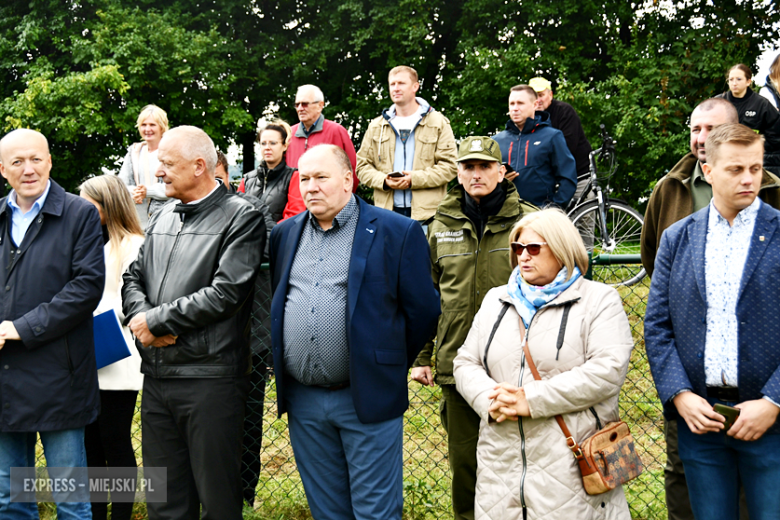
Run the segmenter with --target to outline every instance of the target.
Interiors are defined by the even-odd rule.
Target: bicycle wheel
[[[590,201],[577,207],[568,216],[578,229],[588,250],[595,257],[601,254],[640,254],[640,240],[643,221],[642,215],[626,203],[613,199],[609,199],[609,207],[606,213],[606,228],[609,236],[602,237],[599,212],[599,205],[597,200]],[[646,272],[641,264],[622,264],[620,265],[598,265],[593,267],[593,279],[605,283],[613,285],[632,285],[645,278]]]

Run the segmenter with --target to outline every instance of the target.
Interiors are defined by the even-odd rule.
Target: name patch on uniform
[[[462,242],[464,239],[463,235],[464,231],[462,229],[457,231],[450,231],[436,232],[435,235],[437,242]]]

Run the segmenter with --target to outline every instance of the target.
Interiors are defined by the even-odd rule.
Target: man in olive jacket
[[[712,197],[712,188],[706,181],[701,170],[701,164],[706,163],[706,152],[704,144],[711,130],[723,124],[738,124],[738,113],[730,102],[721,98],[711,98],[697,105],[690,117],[690,146],[691,152],[686,155],[663,177],[657,182],[648,202],[641,237],[641,257],[644,268],[652,276],[656,254],[664,230],[673,224],[709,204]],[[780,209],[780,179],[765,169],[763,175],[759,195],[762,200],[776,209]]]
[[[417,73],[412,67],[398,66],[389,71],[389,92],[394,104],[369,124],[357,156],[357,175],[361,182],[374,189],[374,202],[376,206],[396,212],[425,224],[433,217],[439,204],[446,194],[447,184],[456,176],[456,144],[449,120],[416,94],[420,86]]]
[[[245,407],[249,388],[250,358],[248,321],[256,275],[259,268],[266,237],[263,216],[250,202],[228,192],[215,180],[216,152],[212,140],[200,128],[183,126],[167,131],[159,144],[160,170],[155,174],[165,182],[166,194],[182,202],[165,204],[150,220],[145,243],[123,278],[122,299],[126,319],[141,353],[144,378],[142,412],[144,467],[167,467],[167,503],[148,503],[149,519],[193,519],[208,518],[240,520],[242,516],[242,489],[240,475],[240,457]]]
[[[441,296],[442,314],[438,322],[435,381],[442,386],[441,419],[448,436],[449,461],[452,474],[452,501],[455,520],[473,519],[477,461],[476,454],[480,418],[456,390],[452,364],[459,347],[463,344],[484,297],[491,288],[507,284],[511,271],[508,236],[514,224],[525,214],[537,209],[520,199],[512,182],[505,180],[499,144],[487,137],[468,137],[460,145],[458,159],[458,186],[454,187],[441,202],[428,233],[434,283]],[[434,341],[430,340],[419,355],[412,370],[412,378],[422,384],[433,386],[434,380],[431,370]]]

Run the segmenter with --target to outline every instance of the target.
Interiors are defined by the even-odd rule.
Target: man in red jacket
[[[356,152],[353,144],[346,129],[337,123],[325,119],[322,112],[325,105],[323,92],[315,85],[303,85],[298,88],[295,99],[295,107],[300,122],[292,127],[292,136],[285,157],[286,163],[293,168],[297,168],[299,159],[309,148],[321,144],[333,144],[343,149],[346,153],[352,166],[353,176],[353,194],[356,190],[359,182],[355,175],[356,161]],[[304,211],[306,208],[300,193],[298,172],[292,176],[288,193],[288,202],[283,215],[283,220]]]

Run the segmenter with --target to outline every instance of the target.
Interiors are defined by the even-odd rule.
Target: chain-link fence
[[[665,452],[661,408],[651,377],[643,341],[643,321],[650,280],[646,278],[632,286],[618,287],[632,328],[635,346],[627,378],[622,390],[621,401],[622,418],[629,423],[645,467],[643,475],[625,487],[633,519],[666,519],[663,479]],[[440,390],[409,382],[410,407],[405,416],[404,463],[405,519],[452,519],[449,492],[449,468],[447,458],[447,440],[439,419]],[[244,443],[255,440],[249,456],[245,455],[245,467],[254,463],[259,469],[256,486],[249,491],[254,511],[247,507],[244,517],[254,519],[277,518],[303,519],[310,518],[303,488],[296,468],[285,417],[277,418],[276,394],[272,375],[265,386],[262,377],[255,377],[265,395],[255,393],[256,405],[260,410]],[[252,328],[256,338],[268,339],[268,310],[270,306],[270,292],[266,281],[258,284],[256,308],[258,312]],[[592,274],[594,279],[610,283],[640,269],[639,265],[595,265]],[[140,396],[132,433],[138,462],[141,466]],[[136,504],[136,519],[145,518],[143,505]],[[245,469],[242,477],[249,482],[251,472]],[[257,374],[270,374],[265,369]],[[263,361],[256,354],[255,361]],[[258,431],[262,423],[262,436]]]

